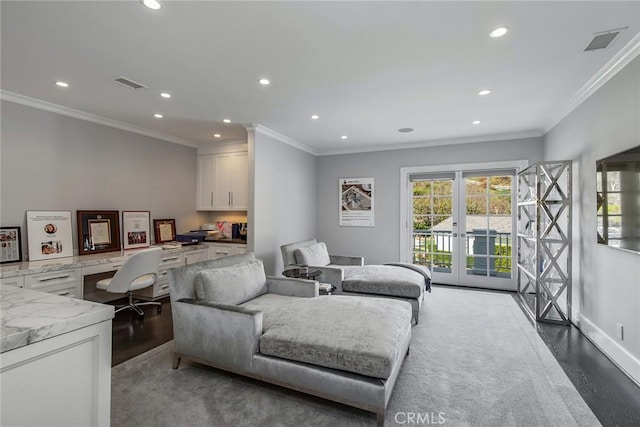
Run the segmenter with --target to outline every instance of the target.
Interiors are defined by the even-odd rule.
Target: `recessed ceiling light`
[[[158,113],[157,113],[153,115],[155,116],[154,117],[159,119],[163,118],[163,115]]]
[[[409,133],[414,131],[414,129],[413,128],[405,127],[407,128],[402,128],[398,129],[398,132],[403,133]]]
[[[498,38],[503,36],[508,32],[508,28],[506,27],[499,27],[493,30],[489,33],[489,37],[494,38]]]
[[[147,7],[154,10],[157,10],[161,8],[161,4],[156,0],[142,0],[142,3]]]
[[[166,92],[162,92],[161,94],[160,92],[160,96],[167,99],[171,98],[171,94],[170,94]]]
[[[316,120],[320,119],[319,118],[319,116],[315,114],[313,115],[311,115],[311,119]]]
[[[477,125],[481,123],[479,120],[476,120],[472,122],[473,125]]]
[[[486,89],[482,90],[481,89],[478,93],[478,95],[484,96],[489,94],[493,91]]]
[[[223,122],[229,124],[227,123],[231,123],[231,120],[229,119],[223,119]]]
[[[213,135],[215,139],[216,138],[220,138],[221,136],[222,135],[217,133]]]
[[[63,81],[57,81],[56,84],[57,86],[65,88],[69,87],[68,83],[67,83]]]
[[[270,83],[270,81],[266,78],[262,78],[257,81],[262,85],[269,85]]]
[[[342,134],[341,139],[344,140],[348,139],[348,136],[344,135],[343,136]]]

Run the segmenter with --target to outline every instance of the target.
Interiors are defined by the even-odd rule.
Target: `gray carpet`
[[[505,426],[599,426],[599,423],[510,295],[504,294],[437,287],[426,298],[418,325],[413,328],[411,352],[404,364],[387,410],[386,425]],[[171,342],[112,368],[112,426],[373,426],[377,420],[373,414],[185,361],[177,371],[171,369]]]

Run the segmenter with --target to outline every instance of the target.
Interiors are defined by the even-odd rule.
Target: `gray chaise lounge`
[[[336,287],[334,294],[341,295],[362,296],[405,300],[412,304],[413,320],[418,323],[420,310],[426,290],[430,290],[431,279],[430,272],[426,267],[402,263],[391,263],[383,265],[364,265],[363,257],[329,255],[325,243],[310,239],[310,240],[282,245],[281,250],[285,269],[295,268],[302,265],[322,271],[322,275],[317,279],[321,282],[329,283]]]
[[[262,262],[250,253],[203,262],[168,270],[174,329],[174,369],[178,368],[181,358],[188,358],[194,361],[377,413],[378,425],[384,424],[384,414],[401,367],[409,348],[411,336],[411,307],[405,302],[388,300],[381,303],[365,298],[338,296],[318,297],[318,282],[298,279],[265,277]]]

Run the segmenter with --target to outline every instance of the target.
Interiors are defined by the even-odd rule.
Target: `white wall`
[[[400,246],[398,233],[400,222],[400,167],[489,162],[508,160],[528,160],[533,163],[542,159],[543,151],[541,138],[528,138],[524,139],[453,145],[446,145],[422,148],[319,157],[317,186],[318,198],[317,231],[316,236],[318,240],[326,242],[331,253],[338,255],[353,255],[364,256],[366,264],[373,264],[399,260]],[[375,227],[339,227],[338,222],[338,179],[343,178],[362,178],[371,177],[375,178],[374,191]]]
[[[640,144],[640,56],[635,59],[549,132],[544,136],[545,158],[549,160],[573,160],[574,174],[573,209],[574,216],[573,229],[573,310],[579,312],[577,323],[582,330],[640,384],[640,254],[607,247],[596,243],[596,160]],[[616,323],[624,325],[624,340],[617,339],[616,332]]]
[[[71,210],[73,219],[74,247],[77,252],[75,210],[103,209],[108,210],[149,210],[152,218],[175,218],[178,233],[198,227],[202,221],[195,211],[196,177],[196,149],[8,102],[3,101],[1,105],[2,114],[0,155],[1,159],[0,185],[1,197],[0,217],[2,226],[23,226],[23,260],[28,252],[27,245],[25,210]]]
[[[315,237],[316,213],[316,157],[267,135],[259,128],[254,131],[250,131],[248,136],[250,173],[250,195],[248,218],[249,226],[248,243],[258,258],[263,259],[267,274],[279,274],[283,268],[280,245]],[[253,177],[251,175],[253,164]]]

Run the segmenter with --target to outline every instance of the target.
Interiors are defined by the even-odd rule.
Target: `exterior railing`
[[[512,233],[498,232],[491,230],[480,232],[467,232],[465,236],[465,245],[464,249],[467,256],[467,268],[472,269],[479,258],[486,259],[487,255],[491,258],[490,263],[491,269],[503,273],[511,272],[511,265]],[[452,253],[453,231],[413,230],[413,259],[416,264],[429,265],[436,269],[452,269]],[[491,246],[487,247],[486,238]],[[475,242],[478,237],[479,241]]]

